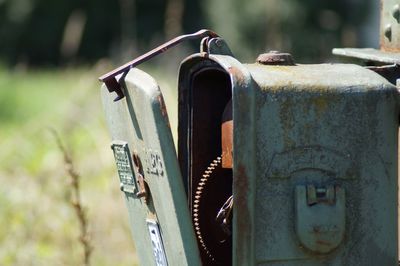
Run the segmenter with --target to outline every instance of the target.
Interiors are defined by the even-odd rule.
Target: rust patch
[[[244,84],[245,82],[245,76],[244,78],[243,74],[238,68],[234,67],[230,67],[229,66],[228,71],[235,79],[239,84]]]
[[[170,127],[169,118],[168,120],[168,115],[165,103],[161,94],[157,97],[157,101],[158,100],[162,116],[164,117],[167,123],[168,127]]]
[[[283,101],[282,100],[281,107],[279,113],[280,121],[281,119],[283,137],[285,148],[286,149],[290,149],[290,148],[295,146],[295,141],[291,138],[290,133],[292,129],[294,126],[294,115],[292,114],[293,110],[294,103],[292,98],[288,97],[288,98]]]
[[[271,52],[261,54],[257,57],[256,62],[260,64],[267,65],[294,65],[294,62],[291,54],[287,53],[283,53],[276,51],[269,51]]]
[[[329,101],[326,97],[320,97],[312,100],[315,106],[318,119],[319,118],[321,118],[322,114],[327,110]]]
[[[161,94],[157,97],[157,99],[160,104],[160,108],[161,112],[164,117],[167,116],[167,112],[165,103]]]
[[[395,53],[400,52],[400,48],[396,48],[387,46],[386,47],[384,42],[381,47],[381,50],[388,52],[392,52]]]
[[[223,123],[221,128],[222,134],[222,167],[225,168],[232,168],[233,166],[233,160],[232,156],[233,148],[233,120],[230,120]]]

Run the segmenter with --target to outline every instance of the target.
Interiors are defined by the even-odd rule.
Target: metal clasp
[[[300,185],[295,187],[295,227],[298,238],[303,246],[311,251],[322,254],[330,252],[339,246],[344,239],[345,227],[345,193],[344,189],[337,185],[331,185],[318,187],[311,185]]]
[[[146,204],[147,203],[148,195],[149,195],[148,190],[148,186],[143,175],[143,169],[142,164],[139,157],[137,153],[134,152],[132,155],[137,177],[138,190],[139,190],[136,194],[137,197],[139,198],[143,198],[143,200]]]

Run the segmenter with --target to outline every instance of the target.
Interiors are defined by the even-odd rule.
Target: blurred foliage
[[[217,32],[221,32],[231,45],[234,51],[240,51],[240,55],[253,60],[258,53],[263,51],[278,50],[291,52],[297,60],[318,62],[329,57],[333,47],[350,46],[357,46],[362,45],[356,28],[364,24],[369,17],[369,1],[344,0],[330,1],[306,0],[287,0],[283,1],[267,0],[254,0],[245,4],[240,0],[223,0],[217,1],[207,0],[204,8],[211,7],[208,12],[210,23]]]
[[[81,175],[82,203],[87,207],[89,230],[93,245],[92,265],[131,265],[138,264],[128,224],[128,218],[113,161],[113,156],[109,146],[109,137],[104,124],[97,81],[94,77],[105,70],[94,70],[86,68],[57,70],[27,71],[9,71],[0,67],[0,110],[1,118],[0,143],[1,149],[0,186],[0,265],[82,265],[83,251],[78,239],[79,235],[79,224],[69,203],[70,191],[62,154],[59,150],[49,128],[58,130],[72,157],[77,168]]]
[[[63,65],[73,62],[94,62],[101,58],[111,56],[120,62],[145,51],[168,38],[171,33],[178,34],[195,31],[201,28],[207,27],[216,31],[227,40],[235,54],[244,60],[253,60],[259,53],[272,49],[277,49],[292,52],[298,60],[315,61],[324,60],[329,57],[331,48],[343,46],[362,46],[359,29],[370,17],[372,1],[354,0],[320,1],[316,0],[255,0],[251,1],[235,0],[204,1],[196,0],[150,0],[70,0],[66,1],[36,0],[0,0],[0,59],[12,66],[19,63],[34,65]],[[170,30],[169,25],[176,28]]]

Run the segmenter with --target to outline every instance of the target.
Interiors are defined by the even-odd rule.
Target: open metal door
[[[201,265],[199,253],[189,212],[186,195],[169,124],[167,112],[160,89],[155,80],[146,73],[136,68],[132,69],[118,81],[122,86],[124,97],[114,101],[115,94],[110,92],[104,84],[102,88],[102,99],[112,140],[111,146],[115,157],[120,183],[121,190],[124,194],[129,213],[131,230],[141,265]]]

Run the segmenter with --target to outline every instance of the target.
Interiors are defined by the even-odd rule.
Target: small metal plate
[[[153,220],[146,220],[147,222],[149,232],[153,250],[154,255],[156,264],[158,266],[166,266],[168,265],[161,237],[159,230],[158,224]]]
[[[117,169],[121,184],[121,190],[131,193],[135,193],[137,189],[136,188],[136,184],[132,164],[129,148],[127,142],[117,140],[112,142],[111,147],[114,153]]]

